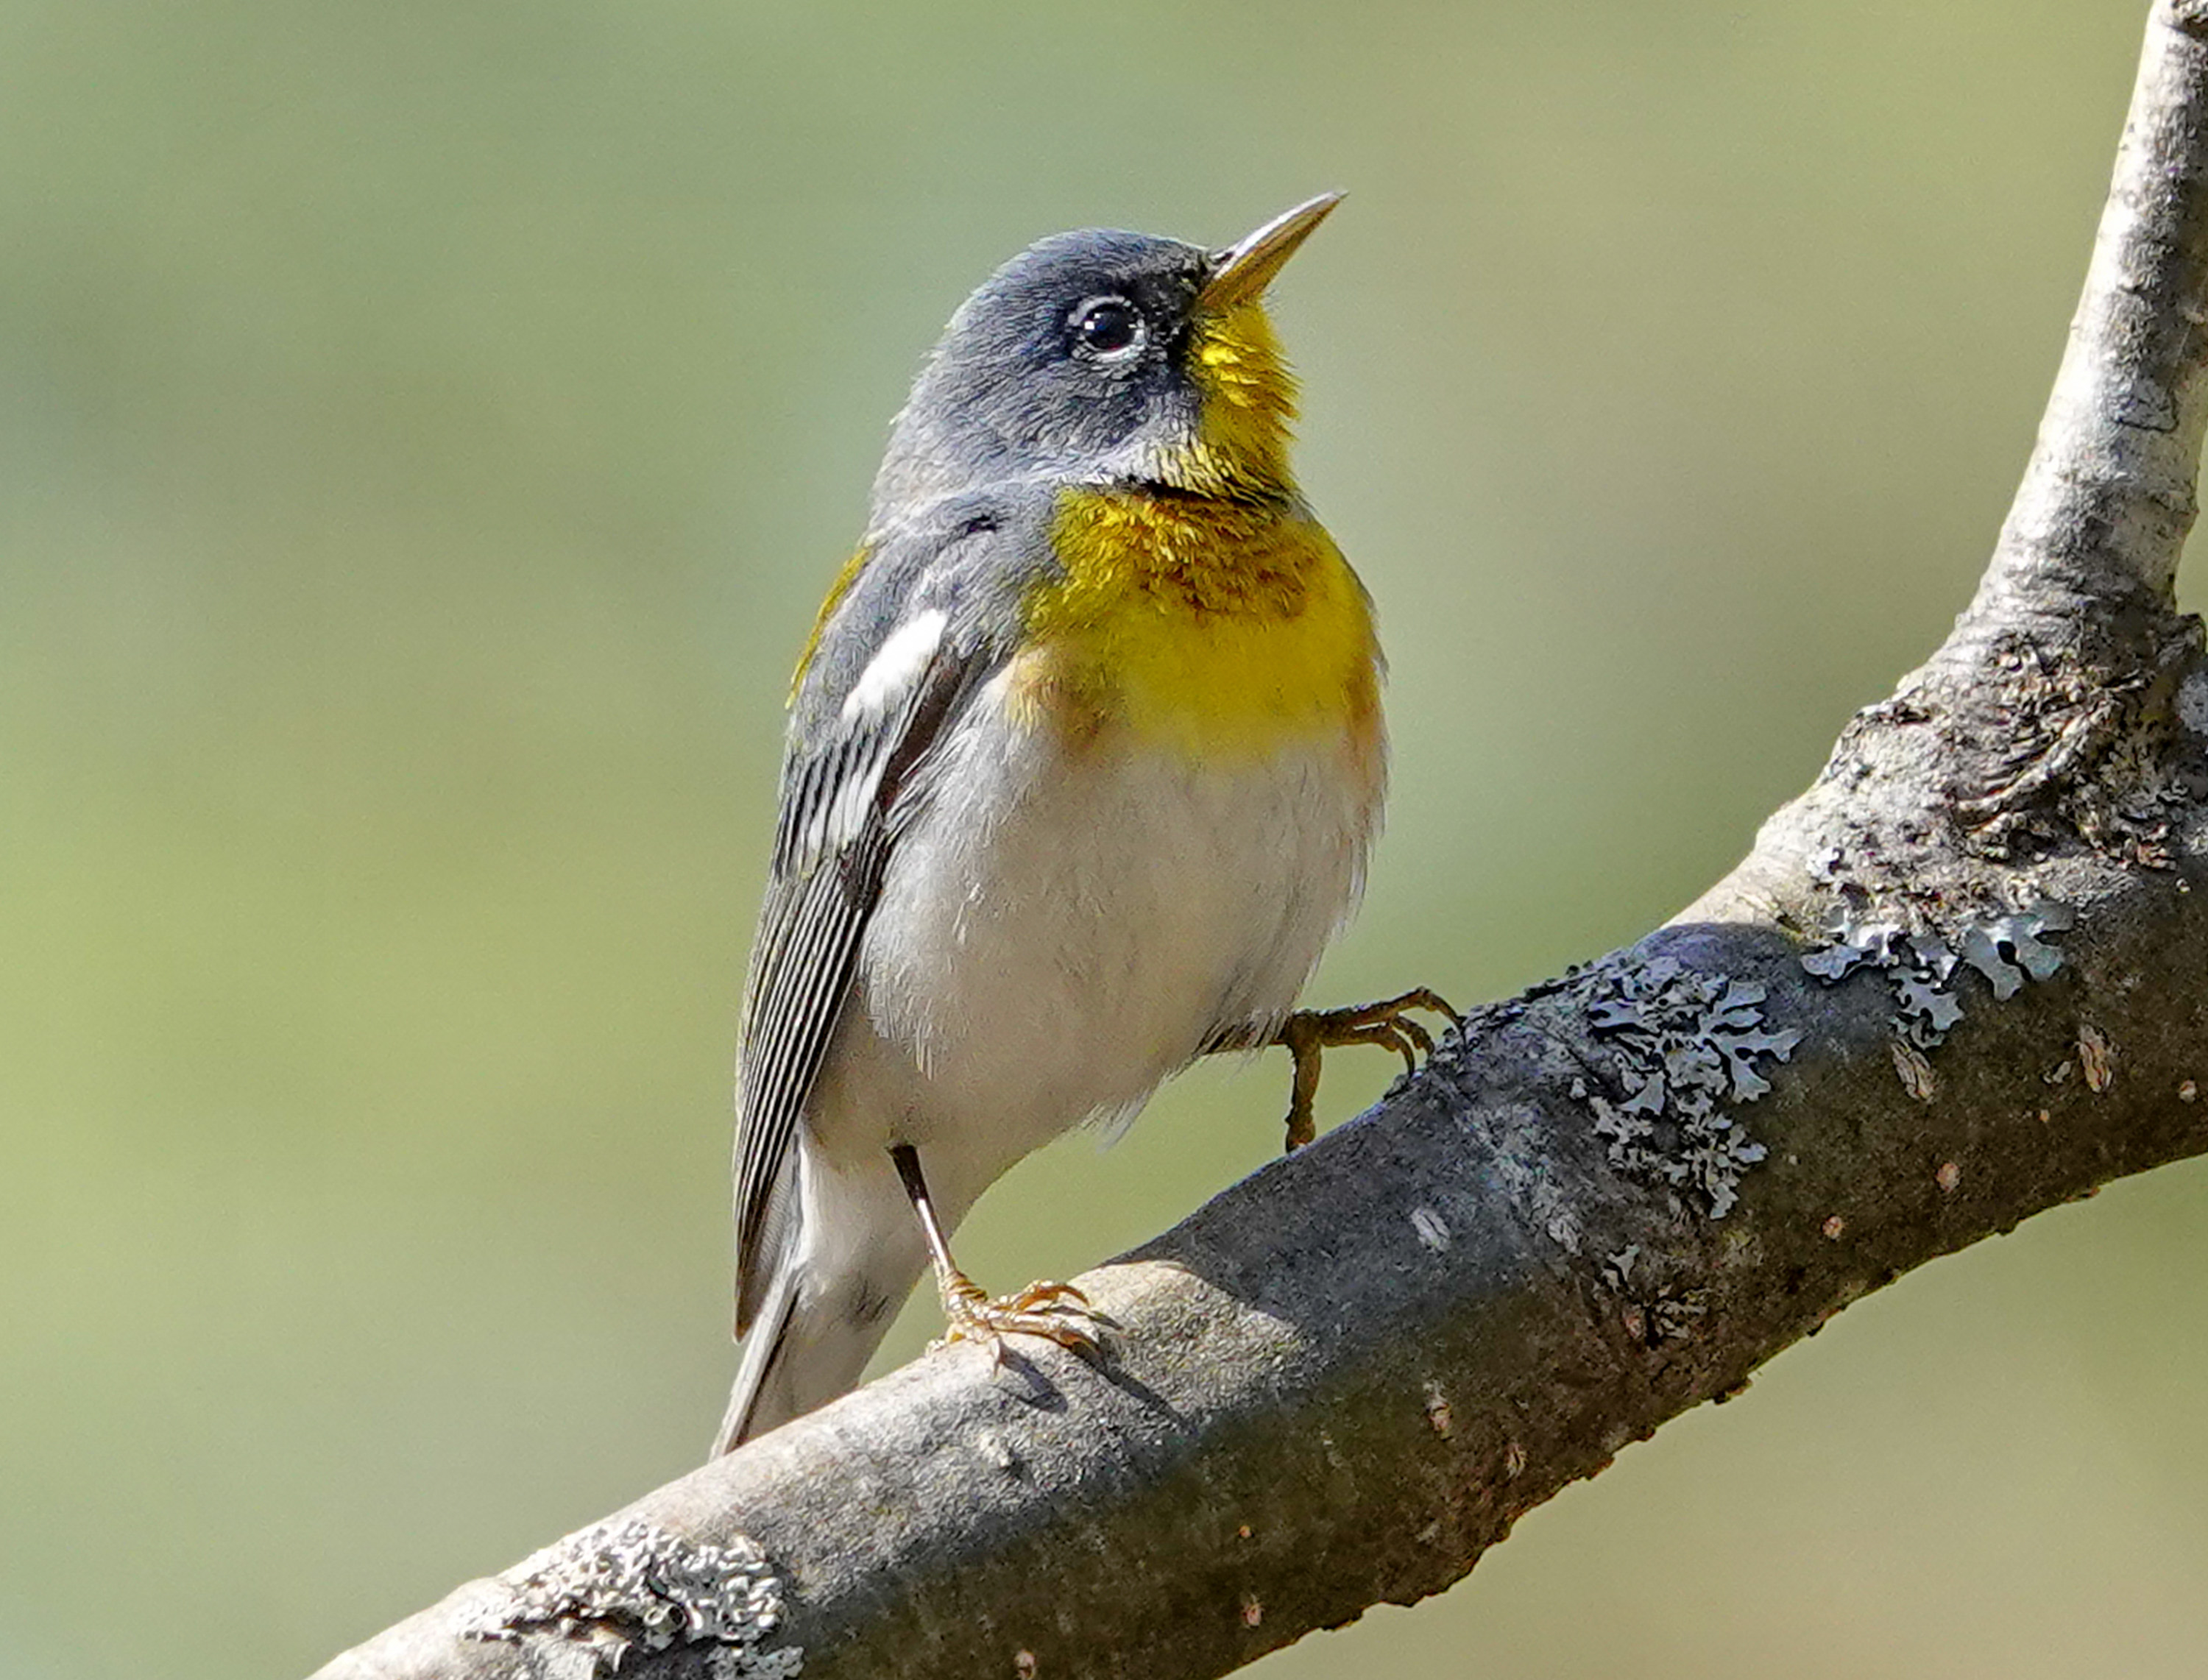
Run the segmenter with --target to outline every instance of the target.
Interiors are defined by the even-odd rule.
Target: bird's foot
[[[1290,1152],[1312,1141],[1316,1134],[1315,1101],[1324,1050],[1350,1045],[1378,1045],[1401,1053],[1407,1072],[1416,1073],[1419,1056],[1434,1049],[1433,1033],[1413,1017],[1415,1011],[1437,1014],[1461,1029],[1463,1018],[1436,993],[1422,987],[1394,998],[1359,1006],[1294,1011],[1281,1025],[1271,1042],[1289,1049],[1293,1059],[1292,1095],[1286,1126],[1286,1149]]]
[[[1013,1294],[993,1298],[956,1269],[939,1278],[939,1291],[947,1323],[945,1335],[931,1345],[930,1352],[964,1341],[991,1343],[1001,1363],[1005,1335],[1023,1335],[1041,1337],[1089,1359],[1101,1355],[1101,1318],[1080,1288],[1061,1282],[1035,1281]]]

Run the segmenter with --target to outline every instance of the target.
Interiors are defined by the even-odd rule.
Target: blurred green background
[[[1284,280],[1279,313],[1306,381],[1304,479],[1379,598],[1393,657],[1398,789],[1365,915],[1316,988],[1334,1000],[1427,981],[1467,1001],[1505,993],[1643,932],[1734,861],[1765,813],[1809,780],[1840,723],[1931,647],[1969,592],[2023,460],[2088,252],[2145,7],[2062,0],[1282,4],[273,3],[0,0],[0,1678],[288,1675],[696,1462],[726,1383],[728,1071],[791,655],[857,526],[885,424],[942,317],[992,265],[1043,232],[1102,222],[1221,241],[1321,187],[1353,196]],[[1456,1592],[1269,1659],[1265,1677],[2198,1676],[2208,1634],[2208,1342],[2199,1336],[2208,1163],[2133,1181],[1913,1277],[1539,1512]],[[985,1281],[1070,1274],[1162,1227],[1275,1148],[1285,1068],[1189,1076],[1110,1154],[1077,1138],[1029,1163],[972,1220],[961,1254]],[[1385,1076],[1340,1065],[1325,1095],[1344,1114]]]

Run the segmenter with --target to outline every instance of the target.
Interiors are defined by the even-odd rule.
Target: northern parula
[[[1281,266],[1339,201],[1324,195],[1221,250],[1115,231],[1048,237],[1006,263],[956,311],[893,427],[862,544],[830,590],[795,675],[770,878],[751,961],[738,1069],[735,1204],[740,1368],[716,1453],[850,1389],[922,1269],[933,1264],[952,1338],[1031,1334],[1092,1350],[1099,1330],[1077,1290],[1047,1283],[993,1300],[956,1269],[945,1238],[984,1190],[1021,1157],[1079,1124],[1131,1119],[1161,1081],[1208,1051],[1286,1044],[1296,1059],[1288,1144],[1307,1140],[1322,1048],[1379,1042],[1412,1060],[1431,1040],[1406,1010],[1447,1007],[1425,991],[1359,1010],[1293,1012],[1298,993],[1357,896],[1384,792],[1380,658],[1368,595],[1297,489],[1287,458],[1296,392],[1261,300]]]

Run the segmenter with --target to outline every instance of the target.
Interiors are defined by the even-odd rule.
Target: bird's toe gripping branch
[[[961,1341],[989,1342],[1001,1363],[1004,1336],[1017,1334],[1043,1337],[1089,1359],[1101,1357],[1101,1329],[1110,1321],[1090,1306],[1085,1293],[1072,1285],[1040,1281],[1008,1297],[992,1298],[956,1265],[914,1145],[893,1145],[890,1154],[924,1233],[946,1323],[945,1335],[931,1345],[931,1352]]]
[[[1284,1020],[1269,1042],[1289,1049],[1293,1062],[1291,1101],[1286,1124],[1286,1149],[1290,1152],[1312,1141],[1316,1134],[1315,1102],[1325,1049],[1352,1045],[1376,1045],[1395,1051],[1403,1058],[1407,1072],[1416,1073],[1419,1057],[1433,1052],[1434,1035],[1414,1017],[1419,1011],[1443,1016],[1454,1028],[1462,1028],[1462,1017],[1438,993],[1422,987],[1388,999],[1358,1006],[1294,1011]]]
[[[960,1341],[981,1341],[992,1345],[1001,1360],[1006,1335],[1027,1335],[1044,1338],[1090,1359],[1101,1357],[1101,1316],[1092,1308],[1085,1293],[1071,1283],[1036,1281],[1012,1295],[993,1298],[955,1268],[938,1274],[939,1292],[946,1322],[945,1334],[931,1346],[931,1351]]]

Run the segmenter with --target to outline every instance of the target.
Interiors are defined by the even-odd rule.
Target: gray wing
[[[781,1181],[795,1135],[848,999],[861,942],[897,837],[924,803],[935,752],[994,664],[969,627],[916,597],[907,568],[884,555],[869,562],[870,578],[837,612],[854,615],[822,669],[809,675],[783,775],[781,807],[769,881],[753,951],[738,1066],[735,1193],[738,1335],[746,1331],[765,1290],[789,1209]],[[932,615],[939,632],[921,654],[911,632]],[[951,556],[939,549],[932,577],[957,580]],[[892,652],[902,634],[909,658]]]

